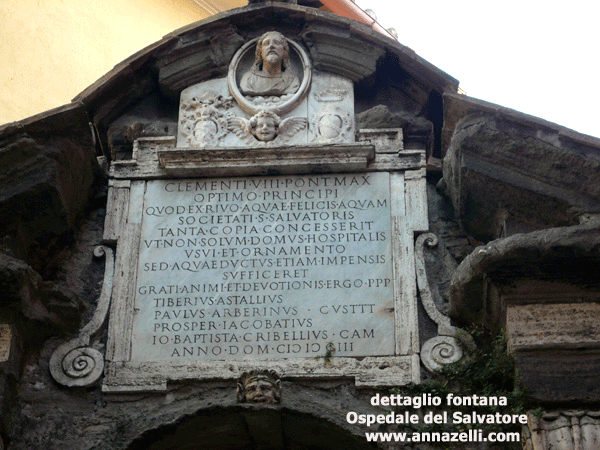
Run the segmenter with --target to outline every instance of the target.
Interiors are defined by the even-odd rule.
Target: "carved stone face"
[[[272,66],[276,66],[281,64],[285,53],[284,38],[280,33],[272,32],[265,35],[262,41],[261,54],[263,61]]]
[[[243,373],[238,379],[237,386],[237,398],[238,402],[260,403],[275,404],[280,402],[281,396],[281,386],[279,377],[273,370],[251,370],[253,371]]]
[[[265,378],[255,378],[245,385],[246,402],[255,403],[277,403],[275,388],[271,381]]]
[[[274,119],[270,117],[259,117],[257,120],[255,135],[258,140],[266,142],[271,141],[274,139],[277,133],[277,128]]]
[[[198,121],[195,126],[194,131],[194,137],[198,142],[209,141],[213,140],[213,139],[217,133],[217,127],[215,123],[211,120],[207,119],[203,119]]]

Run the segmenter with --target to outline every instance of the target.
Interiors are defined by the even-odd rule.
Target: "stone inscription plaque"
[[[132,362],[159,361],[274,359],[323,356],[332,343],[335,356],[370,356],[393,355],[395,346],[390,224],[390,182],[388,173],[148,181],[144,198],[132,339]]]

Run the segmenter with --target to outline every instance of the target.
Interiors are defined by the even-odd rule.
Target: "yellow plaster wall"
[[[0,67],[0,124],[21,119],[58,106],[65,104],[121,61],[175,29],[204,18],[217,12],[246,5],[246,0],[49,0],[0,0],[0,55],[2,63]]]

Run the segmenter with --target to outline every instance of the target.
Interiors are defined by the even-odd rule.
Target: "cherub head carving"
[[[247,132],[260,141],[267,142],[274,140],[277,135],[281,121],[279,117],[273,112],[264,110],[259,112],[249,119],[247,126]]]
[[[289,117],[281,120],[279,116],[273,112],[268,110],[262,110],[257,113],[248,120],[241,117],[227,117],[228,130],[235,134],[246,144],[250,146],[259,146],[285,144],[291,140],[299,131],[304,130],[307,126],[307,119],[304,117]]]
[[[279,377],[275,371],[271,370],[251,370],[253,371],[243,373],[238,379],[237,386],[237,400],[241,403],[260,403],[275,404],[280,402],[281,396],[281,387]]]

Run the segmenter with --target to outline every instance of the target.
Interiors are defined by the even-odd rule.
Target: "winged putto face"
[[[259,112],[247,120],[240,117],[228,117],[228,129],[234,133],[249,145],[264,144],[264,143],[283,144],[300,131],[307,127],[307,119],[302,117],[290,117],[282,120],[278,115],[270,111],[264,110]]]
[[[260,141],[267,142],[274,140],[278,133],[278,131],[281,121],[277,115],[268,111],[261,111],[249,119],[246,128],[248,132]]]

